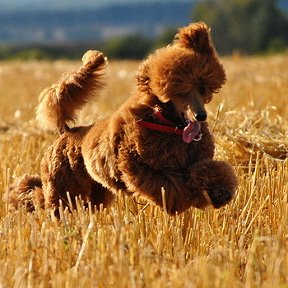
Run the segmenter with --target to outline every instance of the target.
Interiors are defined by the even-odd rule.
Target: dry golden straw
[[[94,212],[90,209],[83,210],[81,199],[77,199],[77,209],[70,212],[60,208],[61,221],[48,212],[39,210],[31,214],[25,212],[21,207],[15,213],[8,213],[4,202],[0,202],[0,287],[287,287],[288,279],[288,123],[288,54],[262,57],[244,57],[236,56],[223,59],[229,81],[209,106],[209,123],[214,132],[217,149],[216,157],[229,161],[235,168],[239,181],[237,196],[230,204],[219,210],[210,208],[204,211],[192,209],[173,218],[145,202],[120,196],[112,207]],[[55,136],[48,133],[42,133],[37,127],[34,114],[39,92],[58,79],[62,73],[76,67],[79,63],[58,61],[37,63],[0,62],[0,176],[1,198],[15,178],[25,173],[34,174],[38,172],[40,160]],[[80,123],[88,124],[113,112],[130,94],[134,76],[138,62],[111,62],[107,77],[110,83],[96,103],[89,104],[80,115]]]

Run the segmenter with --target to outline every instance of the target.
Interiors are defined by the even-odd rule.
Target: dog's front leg
[[[160,207],[165,207],[168,213],[173,215],[177,212],[179,213],[184,211],[192,206],[202,208],[208,205],[207,201],[202,192],[199,193],[198,184],[196,180],[194,184],[191,183],[188,171],[185,172],[173,169],[166,169],[156,170],[144,163],[138,155],[128,154],[127,152],[125,159],[122,158],[118,167],[122,174],[121,179],[125,184],[127,188],[127,192],[137,195],[150,200]],[[163,198],[163,190],[165,194]]]
[[[126,156],[126,161],[121,161],[119,167],[122,173],[121,177],[126,186],[129,193],[139,195],[152,201],[161,207],[165,206],[168,213],[171,214],[179,213],[184,211],[192,206],[198,208],[203,208],[211,204],[216,208],[218,208],[228,203],[234,196],[237,184],[236,177],[230,165],[223,161],[207,160],[201,161],[192,166],[189,171],[183,172],[172,169],[168,169],[156,170],[142,162],[140,157],[131,154]],[[164,198],[161,191],[165,191],[165,196]]]

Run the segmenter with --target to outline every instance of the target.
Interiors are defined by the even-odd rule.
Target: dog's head
[[[226,79],[225,73],[223,67],[220,63],[210,37],[209,29],[204,23],[199,22],[180,29],[178,34],[176,34],[174,42],[170,45],[164,48],[159,49],[146,60],[140,68],[138,76],[138,84],[155,96],[163,103],[169,103],[173,106],[179,120],[182,119],[186,126],[190,123],[205,121],[207,116],[204,105],[211,101],[213,94],[218,92],[224,83]],[[186,142],[190,141],[188,138]]]

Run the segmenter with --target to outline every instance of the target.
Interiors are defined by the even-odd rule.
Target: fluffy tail
[[[88,101],[94,97],[95,93],[99,92],[104,85],[102,78],[107,63],[106,59],[102,53],[98,51],[91,51],[86,52],[82,59],[83,64],[78,70],[64,75],[58,82],[50,87],[43,90],[39,98],[39,105],[36,114],[36,118],[41,128],[45,130],[58,131],[60,134],[69,128],[66,122],[75,121],[77,111],[83,107]]]
[[[44,208],[44,198],[42,188],[42,183],[39,175],[33,175],[29,176],[26,174],[20,178],[13,184],[9,186],[9,189],[7,193],[5,193],[3,199],[8,205],[9,210],[17,209],[18,205],[23,205],[27,211],[31,212],[35,210],[35,206],[39,207]]]

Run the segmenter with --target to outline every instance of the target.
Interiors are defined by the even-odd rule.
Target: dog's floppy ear
[[[214,48],[212,43],[210,39],[210,30],[207,25],[203,22],[197,22],[199,23],[194,23],[182,28],[180,28],[178,33],[175,37],[174,44],[176,44],[180,46],[185,48],[192,49],[196,52],[207,54],[211,54],[214,53]]]

